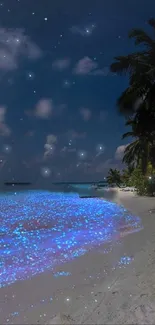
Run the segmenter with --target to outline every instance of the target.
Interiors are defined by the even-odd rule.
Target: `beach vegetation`
[[[155,19],[149,19],[148,24],[152,29],[153,33],[149,35],[144,30],[136,28],[129,32],[129,38],[134,40],[135,44],[135,52],[129,54],[124,56],[118,56],[113,59],[116,60],[112,63],[110,68],[112,72],[121,75],[128,75],[128,86],[117,100],[117,105],[119,113],[125,117],[125,124],[128,129],[122,138],[124,139],[128,138],[132,141],[126,146],[124,153],[123,162],[127,167],[120,176],[121,176],[123,182],[128,186],[133,186],[137,189],[137,193],[141,195],[154,195],[155,191]]]
[[[114,185],[114,184],[119,187],[120,187],[120,186],[122,182],[121,174],[119,170],[110,168],[110,169],[107,176],[107,181],[109,185]]]

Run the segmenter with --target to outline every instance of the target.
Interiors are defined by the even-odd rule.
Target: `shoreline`
[[[20,281],[1,290],[3,316],[7,315],[8,309],[11,311],[5,323],[10,324],[85,324],[145,324],[143,323],[153,324],[155,317],[155,288],[154,279],[155,261],[154,257],[155,251],[155,214],[148,211],[155,208],[155,202],[154,198],[148,198],[138,197],[133,193],[117,191],[108,199],[123,206],[133,214],[141,217],[144,229],[126,236],[120,242],[111,244],[104,244],[82,256],[55,269],[55,272],[71,273],[69,276],[55,277],[50,272],[46,272],[24,281]],[[119,262],[123,255],[128,265],[119,265]],[[20,315],[16,315],[19,304],[20,306]],[[24,291],[24,295],[21,302],[21,296]],[[4,323],[3,317],[0,321]]]

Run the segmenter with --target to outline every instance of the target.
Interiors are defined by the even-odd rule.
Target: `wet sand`
[[[73,320],[62,315],[59,315],[51,321],[51,324],[60,323],[101,324],[154,324],[155,320],[155,243],[155,211],[149,212],[151,210],[155,209],[155,198],[138,197],[134,193],[117,191],[117,195],[111,197],[114,201],[125,206],[125,208],[138,215],[142,218],[144,229],[137,233],[132,234],[124,238],[119,248],[114,247],[112,252],[107,256],[115,261],[123,254],[132,257],[132,262],[127,266],[121,266],[111,270],[109,269],[108,274],[103,278],[99,284],[92,286],[92,296],[86,296],[80,309],[68,315],[73,318]]]
[[[155,214],[148,211],[155,208],[155,199],[137,197],[131,193],[126,193],[118,191],[111,199],[118,203],[123,205],[134,214],[141,217],[144,229],[136,233],[130,234],[111,244],[102,245],[94,250],[62,266],[55,269],[55,274],[45,272],[28,280],[16,282],[12,285],[0,289],[0,322],[10,324],[99,324],[153,324],[155,319],[155,286],[154,282],[155,276]]]

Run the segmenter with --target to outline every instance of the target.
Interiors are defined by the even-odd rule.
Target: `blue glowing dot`
[[[66,272],[62,271],[60,272],[58,272],[54,274],[54,277],[64,276],[68,276],[72,274],[70,272]]]
[[[117,264],[120,266],[125,266],[130,264],[134,259],[133,257],[127,256],[122,256],[120,259],[119,263]]]

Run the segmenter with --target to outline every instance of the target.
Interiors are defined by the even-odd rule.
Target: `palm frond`
[[[135,111],[135,104],[137,100],[138,95],[137,95],[136,91],[137,90],[132,87],[128,87],[122,94],[117,101],[117,106],[120,113],[121,114],[128,116],[131,114],[133,114]]]
[[[137,162],[139,154],[140,149],[139,146],[139,140],[137,140],[133,142],[126,147],[124,153],[123,162],[127,164],[128,165],[130,165],[136,162]]]
[[[130,132],[125,132],[127,133],[123,134],[122,139],[124,139],[128,137],[135,137],[134,133],[132,131]]]
[[[124,152],[123,162],[130,166],[134,164],[136,167],[140,162],[142,170],[142,171],[144,175],[146,174],[148,163],[149,154],[150,146],[149,142],[145,139],[137,139],[137,140],[133,142],[127,146]]]
[[[137,29],[139,28],[131,30],[131,32],[129,32],[129,38],[134,38],[135,40],[135,45],[138,45],[143,44],[148,47],[151,47],[152,48],[154,44],[154,42],[150,36],[144,31],[141,29]]]
[[[125,126],[131,126],[133,130],[133,126],[136,124],[136,120],[134,119],[128,119],[125,124]]]
[[[119,75],[130,73],[132,73],[135,68],[135,67],[137,63],[138,57],[137,58],[135,54],[129,54],[131,55],[124,56],[120,56],[113,58],[117,61],[113,63],[112,63],[110,67],[111,72],[121,74]]]

